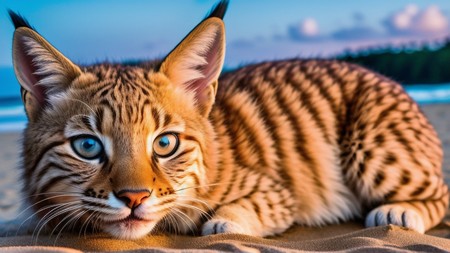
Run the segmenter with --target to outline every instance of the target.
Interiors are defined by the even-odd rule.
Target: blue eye
[[[179,144],[179,140],[177,134],[173,133],[166,133],[161,135],[156,138],[153,144],[153,149],[156,155],[160,157],[168,157],[174,154],[178,148]]]
[[[171,145],[169,144],[171,143],[169,138],[168,136],[164,136],[160,138],[158,144],[161,148],[166,148]]]
[[[92,136],[82,135],[84,136],[79,136],[74,138],[71,140],[71,144],[72,148],[76,154],[85,159],[91,160],[99,158],[100,156],[103,152],[103,147],[101,143],[96,137]]]

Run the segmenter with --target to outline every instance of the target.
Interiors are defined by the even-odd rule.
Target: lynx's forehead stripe
[[[134,124],[143,124],[149,109],[156,104],[151,102],[156,99],[150,95],[153,93],[146,87],[142,85],[136,85],[137,82],[118,83],[110,81],[106,81],[98,83],[96,89],[92,88],[91,100],[97,101],[96,103],[88,102],[94,107],[97,120],[96,126],[99,131],[103,131],[105,127],[104,120],[105,117],[112,117],[107,121],[113,121],[109,123],[119,122]]]

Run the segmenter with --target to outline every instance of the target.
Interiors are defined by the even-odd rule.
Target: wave
[[[439,84],[433,85],[425,84],[423,85],[411,85],[405,86],[405,89],[410,96],[416,101],[420,104],[445,103],[450,103],[450,84]]]
[[[20,116],[25,115],[23,106],[17,106],[13,107],[9,107],[11,108],[6,107],[2,108],[1,106],[0,108],[0,118],[8,116]]]
[[[27,118],[22,105],[13,105],[5,106],[3,100],[3,106],[0,106],[0,132],[15,132],[23,130],[25,127],[27,122]]]

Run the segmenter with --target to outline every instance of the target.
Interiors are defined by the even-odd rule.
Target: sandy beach
[[[0,222],[12,219],[14,219],[18,213],[20,206],[19,202],[22,198],[20,194],[21,184],[19,179],[20,171],[18,166],[21,134],[19,133],[2,133],[0,136]]]

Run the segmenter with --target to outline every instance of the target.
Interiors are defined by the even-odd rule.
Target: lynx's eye
[[[159,135],[154,141],[153,145],[153,149],[156,155],[160,157],[168,157],[174,154],[178,148],[179,144],[179,140],[177,134],[175,133],[164,133],[166,134]]]
[[[100,141],[95,137],[94,136],[82,135],[83,136],[79,136],[72,138],[71,143],[72,148],[76,154],[85,159],[92,160],[99,158],[100,156],[103,152],[103,147]]]

